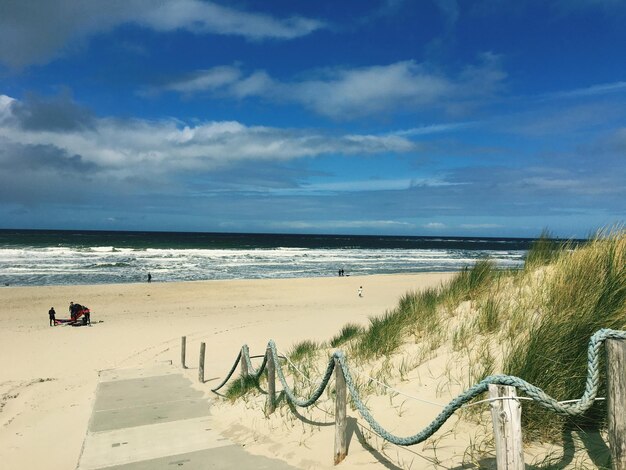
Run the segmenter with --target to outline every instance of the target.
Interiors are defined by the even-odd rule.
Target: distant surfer
[[[54,326],[56,325],[56,321],[55,317],[56,313],[54,309],[54,307],[51,307],[48,313],[49,313],[49,316],[50,326]]]
[[[151,273],[148,273],[147,278],[147,282],[150,283],[151,283],[151,279],[152,279]]]

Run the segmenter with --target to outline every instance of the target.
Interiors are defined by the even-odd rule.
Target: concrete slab
[[[193,389],[190,380],[183,376],[175,367],[159,365],[153,368],[136,370],[104,371],[100,375],[101,381],[97,388],[94,408],[77,470],[115,469],[134,470],[163,470],[175,467],[184,467],[188,470],[201,469],[263,469],[288,470],[293,468],[281,461],[247,454],[243,449],[212,430],[209,413],[209,402],[200,391]]]
[[[175,375],[180,375],[180,371],[172,366],[171,361],[167,361],[150,367],[145,369],[113,369],[103,370],[99,372],[99,378],[100,382],[105,382],[119,380],[124,380],[142,378],[154,376]]]
[[[95,411],[113,410],[123,408],[131,408],[135,406],[140,406],[177,400],[202,399],[203,393],[192,388],[188,379],[179,374],[153,376],[131,379],[102,382],[98,385],[96,401],[94,407]]]
[[[230,446],[178,455],[117,466],[108,467],[107,470],[170,470],[174,468],[182,468],[186,470],[246,470],[250,469],[259,470],[295,470],[294,468],[281,461],[261,456],[253,456],[244,452],[239,446],[231,445]]]
[[[208,417],[174,421],[166,423],[132,427],[105,432],[94,433],[90,436],[89,445],[85,447],[81,460],[81,469],[86,470],[101,468],[105,466],[118,465],[181,454],[231,445],[232,443],[213,430]]]
[[[97,411],[92,414],[92,418],[89,425],[89,431],[96,433],[99,432],[174,421],[190,419],[191,418],[209,415],[209,406],[206,399],[198,399],[194,400],[176,400],[168,402],[152,403],[142,406],[136,406],[128,408],[122,408],[114,410]]]

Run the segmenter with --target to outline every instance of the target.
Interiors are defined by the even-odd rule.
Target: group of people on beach
[[[56,319],[56,312],[53,306],[49,311],[49,318],[50,326],[55,326],[60,322],[72,324],[75,324],[79,317],[82,313],[83,319],[83,324],[87,324],[91,325],[90,316],[90,311],[87,307],[71,301],[69,307],[70,320],[60,321]]]

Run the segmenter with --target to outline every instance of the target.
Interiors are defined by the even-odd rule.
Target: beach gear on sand
[[[77,304],[74,304],[74,308],[70,319],[55,319],[55,325],[59,324],[63,324],[76,325],[81,323],[84,324],[90,324],[90,310],[88,307]],[[79,318],[83,317],[80,323]]]

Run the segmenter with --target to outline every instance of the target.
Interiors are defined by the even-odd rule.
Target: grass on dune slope
[[[551,240],[548,232],[544,232],[529,252],[524,269],[512,271],[498,270],[490,260],[482,260],[460,272],[443,286],[405,294],[395,308],[371,319],[366,327],[349,324],[326,344],[304,342],[294,347],[290,356],[293,362],[306,361],[308,368],[316,354],[326,355],[330,348],[342,347],[352,360],[361,364],[401,357],[404,370],[390,371],[397,376],[406,374],[408,368],[419,366],[419,361],[403,360],[405,345],[427,345],[427,350],[435,352],[441,346],[465,355],[471,370],[462,380],[467,387],[491,373],[504,373],[518,376],[543,389],[558,400],[580,398],[585,386],[588,341],[593,333],[601,328],[626,329],[626,231],[618,229],[611,232],[602,233],[585,243],[572,244]],[[527,439],[555,439],[571,423],[535,405],[524,405],[523,418],[524,433]],[[576,422],[576,426],[600,428],[605,424],[605,406],[598,405]],[[604,364],[601,364],[601,396],[604,396]]]

